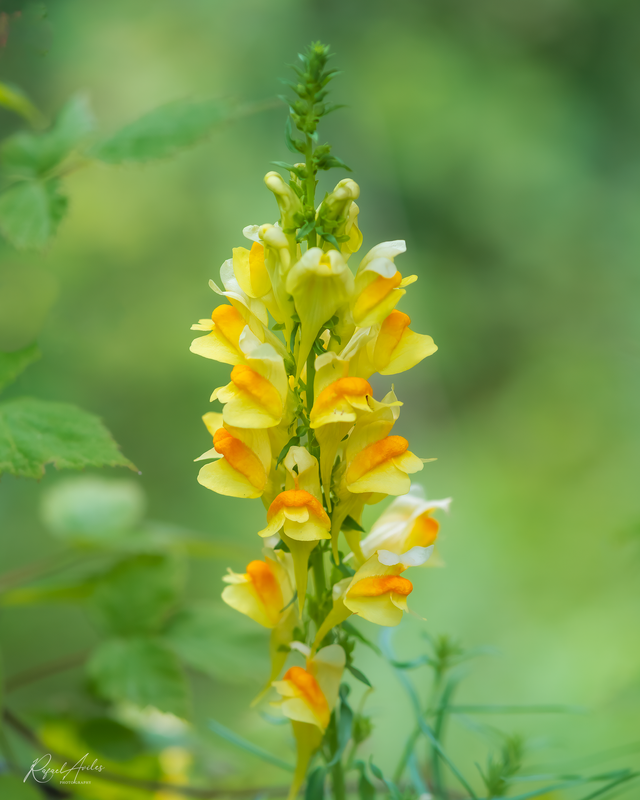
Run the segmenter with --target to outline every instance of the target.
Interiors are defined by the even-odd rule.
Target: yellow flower
[[[270,344],[261,344],[255,339],[246,350],[246,363],[235,366],[231,373],[231,382],[226,386],[217,388],[211,396],[211,400],[217,399],[225,405],[223,416],[225,423],[238,427],[249,428],[268,428],[279,424],[284,415],[289,392],[289,387],[283,359]]]
[[[375,372],[385,375],[391,375],[406,371],[417,365],[420,361],[436,352],[437,348],[431,336],[415,333],[409,329],[410,317],[402,312],[393,309],[380,325],[357,329],[350,341],[340,354],[340,358],[348,360],[350,374],[367,379]]]
[[[297,666],[291,667],[285,674],[282,680],[272,682],[282,699],[280,706],[283,714],[290,719],[297,744],[297,762],[292,785],[288,796],[289,800],[295,798],[306,775],[308,764],[313,754],[319,747],[338,698],[340,684],[346,661],[344,650],[338,645],[333,644],[320,650],[314,657],[307,659],[305,668]]]
[[[233,248],[233,257],[232,262],[235,277],[242,290],[251,298],[261,298],[266,295],[272,290],[270,278],[265,263],[264,246],[258,242],[254,242],[250,251],[243,247]]]
[[[286,279],[286,289],[293,298],[301,326],[301,337],[299,350],[297,356],[299,377],[314,343],[321,331],[322,326],[330,320],[342,306],[346,306],[353,291],[353,277],[342,255],[334,249],[326,253],[316,247],[308,250],[291,269]]]
[[[244,498],[259,498],[265,489],[271,464],[271,451],[268,434],[263,430],[252,430],[235,427],[223,424],[223,415],[211,412],[203,416],[206,427],[213,436],[214,447],[195,460],[218,459],[202,467],[198,476],[198,482],[209,489],[223,495]]]
[[[278,172],[272,171],[265,175],[264,183],[274,194],[279,207],[280,213],[281,227],[286,230],[296,227],[296,217],[301,214],[302,210],[301,202],[298,196]]]
[[[206,336],[198,337],[191,343],[190,350],[195,353],[222,363],[233,365],[245,363],[245,355],[242,350],[240,344],[241,337],[246,327],[248,331],[246,320],[234,306],[224,304],[215,308],[209,320],[203,319],[192,326],[191,330],[211,331]]]
[[[230,570],[228,575],[222,578],[227,585],[222,593],[222,600],[236,610],[246,615],[266,628],[274,628],[281,620],[293,596],[293,591],[288,573],[284,566],[275,559],[267,556],[264,561],[255,560],[249,563],[244,574],[235,573]]]
[[[262,326],[268,326],[268,315],[266,306],[260,299],[251,297],[244,292],[235,276],[232,259],[227,259],[220,269],[220,278],[225,290],[221,290],[213,280],[208,281],[210,287],[218,296],[226,297],[245,319],[253,331],[257,336],[257,330],[262,330]]]
[[[389,435],[397,416],[397,408],[389,407],[388,402],[394,396],[391,392],[382,403],[371,402],[377,410],[358,421],[350,437],[346,447],[346,458],[347,466],[344,478],[345,485],[349,492],[354,493],[372,492],[396,495],[402,495],[409,491],[411,483],[408,475],[423,469],[423,461],[408,450],[409,443],[403,436]]]
[[[377,550],[384,549],[400,556],[415,547],[428,548],[433,546],[438,536],[439,524],[431,515],[437,509],[448,511],[452,498],[430,501],[425,499],[422,487],[413,484],[409,493],[394,500],[372,527],[370,534],[361,543],[362,553],[368,558]]]
[[[353,319],[357,327],[366,327],[383,321],[393,309],[405,292],[403,288],[418,279],[415,275],[404,279],[395,266],[393,259],[399,254],[405,252],[406,248],[404,241],[399,240],[378,244],[364,257],[358,268],[355,280],[355,294],[352,306]]]
[[[255,705],[268,689],[283,667],[287,657],[288,645],[293,637],[293,631],[298,619],[292,602],[293,592],[290,574],[291,570],[291,557],[287,554],[266,549],[264,561],[254,560],[247,565],[246,573],[240,574],[228,570],[229,574],[222,579],[227,585],[222,593],[222,600],[236,610],[248,616],[258,623],[271,630],[270,648],[271,670],[265,688],[254,700],[251,705]]]
[[[300,612],[304,605],[308,575],[308,561],[310,553],[316,546],[319,540],[331,538],[331,521],[323,507],[319,480],[317,460],[303,447],[290,447],[284,462],[287,472],[286,489],[278,494],[269,507],[267,514],[267,526],[258,533],[261,537],[269,537],[279,533],[288,547],[292,555]]]
[[[320,461],[321,477],[328,506],[330,511],[330,489],[332,472],[337,452],[341,442],[359,416],[372,412],[366,398],[373,396],[373,391],[369,383],[361,378],[348,376],[349,362],[340,359],[331,351],[316,358],[315,400],[310,415],[311,428],[315,430],[317,439],[321,447]]]
[[[387,566],[381,563],[378,554],[374,554],[358,570],[352,579],[343,597],[344,606],[351,612],[382,626],[397,626],[402,618],[403,611],[407,611],[407,598],[413,589],[412,583],[399,575],[407,568],[402,562]]]

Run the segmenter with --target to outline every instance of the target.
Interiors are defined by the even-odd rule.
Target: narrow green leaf
[[[325,793],[325,780],[327,773],[327,767],[320,765],[312,772],[307,779],[307,782],[305,792],[305,800],[323,800]]]
[[[19,183],[12,186],[0,195],[0,231],[11,244],[17,249],[42,249],[49,240],[53,227],[48,193],[41,182],[28,180]]]
[[[210,134],[216,127],[230,116],[228,108],[219,100],[196,101],[183,99],[163,106],[154,110],[126,126],[112,136],[100,142],[90,150],[90,155],[97,159],[108,163],[117,164],[130,162],[137,163],[166,158],[195,144]]]
[[[371,755],[369,763],[370,768],[374,776],[384,783],[388,790],[393,800],[400,800],[401,795],[399,790],[393,781],[386,779],[382,772],[373,762],[373,756]]]
[[[348,515],[347,516],[342,524],[342,530],[355,530],[361,532],[365,532],[365,530],[352,516]]]
[[[25,369],[41,357],[41,353],[37,345],[34,343],[19,350],[11,352],[0,352],[0,391],[15,380]]]
[[[268,763],[290,772],[294,772],[294,766],[284,761],[267,751],[243,738],[220,723],[210,718],[208,724],[209,728],[216,734],[232,744],[259,758]]]
[[[177,659],[174,654],[157,639],[149,637],[145,638],[109,639],[100,644],[89,659],[87,671],[99,694],[105,699],[115,703],[129,702],[142,709],[150,705],[185,718],[188,708],[188,697],[186,683]]]
[[[449,713],[466,714],[583,714],[588,713],[588,709],[580,706],[558,705],[457,705],[448,707]],[[398,663],[393,666],[400,666]]]
[[[358,790],[358,794],[359,800],[374,800],[375,796],[375,788],[366,775],[366,764],[362,761],[356,761],[354,765],[359,771]]]
[[[368,679],[359,669],[352,665],[347,665],[347,668],[349,671],[355,678],[369,687],[373,687]]]
[[[46,465],[51,463],[58,469],[79,469],[89,466],[122,466],[135,469],[134,465],[122,455],[110,434],[97,417],[72,405],[57,403],[31,398],[21,398],[0,404],[0,474],[4,472],[25,477],[40,478],[44,475]]]
[[[374,651],[377,655],[382,655],[380,648],[363,635],[353,624],[347,621],[341,622],[341,627],[350,635],[357,639]]]
[[[409,774],[413,785],[418,795],[418,796],[429,795],[428,789],[421,774],[415,752],[412,752],[408,761]]]

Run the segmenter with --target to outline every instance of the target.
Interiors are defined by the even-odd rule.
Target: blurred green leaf
[[[34,605],[56,603],[71,603],[83,601],[92,595],[95,587],[95,580],[88,580],[79,582],[50,584],[39,586],[17,588],[0,594],[0,606],[11,606]]]
[[[267,670],[265,637],[241,620],[226,613],[226,607],[222,609],[211,605],[201,605],[184,609],[171,620],[162,636],[167,645],[187,664],[221,681],[233,683],[242,683],[255,678],[261,667]]]
[[[28,120],[29,122],[34,123],[40,122],[42,118],[40,113],[23,92],[18,87],[12,86],[4,82],[0,82],[0,106],[8,109]]]
[[[371,684],[369,680],[364,674],[361,670],[352,665],[347,665],[348,671],[358,680],[367,686],[371,688]]]
[[[10,774],[2,774],[0,777],[0,797],[4,800],[42,800],[43,795],[30,783],[25,783],[22,777],[18,777]]]
[[[94,127],[94,120],[85,97],[80,95],[74,97],[64,106],[50,130],[43,133],[20,132],[8,138],[2,145],[1,150],[3,169],[9,176],[18,175],[25,177],[33,177],[42,176],[63,161]]]
[[[137,556],[117,564],[108,574],[103,577],[96,588],[93,599],[107,627],[112,633],[122,635],[153,633],[160,629],[168,612],[177,601],[182,585],[182,571],[176,560],[159,555],[147,554]]]
[[[15,380],[25,369],[41,357],[41,353],[37,345],[34,343],[19,350],[11,352],[0,352],[0,391]]]
[[[0,195],[0,230],[7,240],[17,249],[42,249],[48,241],[54,227],[52,217],[49,194],[42,182],[29,180],[18,183],[12,186]]]
[[[135,469],[134,465],[124,457],[108,431],[97,417],[72,405],[57,403],[31,398],[21,398],[0,404],[0,475],[4,472],[24,477],[41,478],[45,472],[45,465],[52,463],[58,469],[78,469],[90,466],[122,466]]]
[[[127,761],[136,756],[144,750],[144,743],[137,732],[108,717],[99,717],[83,721],[79,727],[79,734],[91,749],[104,756],[115,761]]]
[[[223,738],[227,741],[267,762],[284,770],[294,772],[294,767],[281,759],[249,741],[245,739],[215,720],[212,719],[207,723],[212,731]]]
[[[100,696],[112,702],[129,702],[141,708],[151,705],[162,711],[169,712],[184,718],[188,710],[188,695],[186,682],[176,656],[157,639],[150,637],[124,639],[110,639],[99,645],[90,658],[87,665],[88,674]]]
[[[360,774],[358,782],[358,794],[359,800],[374,800],[376,792],[375,793],[375,788],[368,778],[366,771],[366,764],[362,761],[356,761],[354,765],[359,771]]]
[[[128,125],[113,135],[94,146],[90,152],[93,157],[104,162],[116,164],[130,162],[142,162],[169,157],[184,149],[193,145],[210,134],[212,130],[229,116],[227,107],[221,101],[215,100],[200,101],[188,100],[179,100],[154,110]]]
[[[111,480],[93,476],[84,476],[60,481],[44,493],[41,508],[41,518],[50,531],[61,539],[83,543],[99,543],[103,540],[132,531],[142,520],[145,509],[145,497],[140,484],[133,480]]]

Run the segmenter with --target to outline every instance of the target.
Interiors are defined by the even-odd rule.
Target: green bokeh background
[[[417,331],[432,334],[440,350],[411,373],[393,378],[404,405],[397,428],[420,456],[437,457],[418,477],[431,497],[455,497],[440,540],[446,568],[420,571],[410,603],[433,633],[448,632],[470,646],[495,644],[500,654],[477,662],[460,695],[468,702],[559,702],[587,706],[589,716],[486,719],[530,736],[533,763],[558,762],[640,739],[640,493],[638,489],[640,318],[640,97],[638,91],[640,7],[627,2],[564,0],[518,3],[507,0],[326,1],[188,0],[173,2],[59,0],[20,25],[0,56],[0,78],[21,85],[50,116],[77,90],[87,91],[103,131],[110,131],[163,102],[186,96],[265,100],[281,91],[276,81],[306,42],[321,38],[337,51],[334,99],[349,106],[328,118],[321,131],[359,182],[363,252],[381,240],[405,238],[408,248],[399,268],[420,277],[402,302]],[[17,348],[37,337],[45,357],[6,393],[73,402],[100,415],[141,473],[152,517],[235,542],[258,553],[262,504],[219,497],[198,486],[193,458],[210,445],[201,420],[212,388],[226,382],[227,367],[189,355],[190,323],[209,315],[216,301],[206,284],[242,239],[242,227],[275,220],[278,209],[261,181],[272,160],[288,160],[283,137],[283,106],[221,127],[208,142],[171,161],[135,168],[91,166],[68,177],[72,210],[45,255],[17,254],[3,246],[0,268],[0,347]],[[5,609],[2,620],[5,669],[10,674],[88,646],[96,635],[79,610]],[[39,497],[59,476],[51,469],[41,484],[4,478],[0,486],[0,556],[4,572],[54,549],[38,518]],[[368,703],[378,726],[368,747],[384,770],[392,768],[410,724],[409,709],[393,676],[373,654],[363,649],[358,660],[377,689]],[[256,686],[193,678],[197,721],[212,716],[264,745],[289,751],[290,741],[246,708]],[[66,673],[15,695],[16,709],[65,711],[77,673]],[[237,773],[248,786],[280,777],[211,737],[210,774]],[[189,594],[198,599],[217,598],[226,562],[201,562],[194,565]],[[422,621],[406,618],[395,642],[407,658],[422,651]],[[474,761],[484,753],[468,730],[456,729],[451,755]],[[7,113],[0,112],[5,135],[17,125]],[[377,378],[376,392],[386,392],[390,380]]]

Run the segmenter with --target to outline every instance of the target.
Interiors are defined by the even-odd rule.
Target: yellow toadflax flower
[[[206,426],[213,437],[213,447],[195,460],[218,459],[202,467],[198,476],[198,482],[207,488],[220,494],[242,498],[256,498],[261,496],[266,487],[271,463],[271,450],[268,434],[263,430],[251,430],[225,425],[222,414],[210,412],[202,416]]]
[[[308,250],[291,269],[287,276],[286,289],[293,298],[300,319],[301,335],[299,350],[297,354],[297,378],[300,375],[315,341],[320,334],[322,326],[330,320],[341,307],[346,307],[353,292],[353,277],[342,255],[336,249],[324,253],[320,248],[314,247]]]
[[[408,328],[411,321],[407,314],[394,309],[380,325],[374,325],[367,328],[359,328],[339,356],[350,362],[350,374],[368,379],[375,372],[385,375],[397,374],[411,369],[424,359],[438,350],[431,336],[416,333]]]
[[[307,659],[306,667],[293,666],[285,674],[282,680],[272,682],[274,687],[283,698],[279,705],[282,713],[292,721],[292,725],[297,744],[297,762],[293,782],[289,794],[290,800],[295,797],[304,779],[310,758],[320,745],[324,732],[329,724],[331,713],[337,702],[340,684],[346,661],[345,652],[341,646],[333,644],[322,649],[313,657]]]
[[[258,533],[264,538],[280,533],[292,554],[300,608],[302,612],[306,593],[309,554],[316,546],[319,540],[331,538],[331,522],[322,504],[317,461],[305,448],[293,446],[283,461],[287,472],[286,484],[287,488],[275,497],[267,512],[267,526]]]
[[[191,352],[225,364],[236,365],[245,363],[245,355],[241,348],[240,341],[245,330],[249,330],[246,320],[234,306],[224,304],[215,308],[210,319],[202,319],[196,324],[192,325],[192,330],[209,331],[208,335],[195,338],[190,347]],[[256,325],[257,331],[256,335],[260,340],[261,331]]]
[[[403,240],[380,243],[366,254],[359,265],[355,280],[355,293],[352,305],[353,319],[357,327],[366,327],[383,321],[393,309],[405,293],[404,287],[416,281],[418,276],[410,276],[403,279],[394,262],[396,256],[406,251],[406,246]]]
[[[270,344],[261,344],[254,339],[247,342],[246,353],[246,363],[235,365],[231,373],[231,382],[225,386],[217,388],[211,396],[211,400],[217,399],[224,404],[223,416],[225,423],[238,427],[249,428],[268,428],[278,425],[282,420],[285,413],[289,392],[289,387],[283,359]]]
[[[376,550],[383,549],[401,555],[415,547],[427,548],[433,546],[438,536],[439,522],[430,515],[437,509],[449,510],[451,498],[430,501],[425,499],[422,487],[413,484],[409,493],[395,499],[374,524],[369,535],[361,543],[362,552],[368,559]]]
[[[293,631],[298,619],[293,602],[290,556],[280,551],[276,552],[265,548],[265,561],[255,560],[249,563],[244,574],[235,573],[229,569],[228,575],[223,577],[223,581],[228,584],[222,592],[222,600],[231,607],[272,631],[270,645],[271,671],[264,690],[255,698],[254,704],[263,696],[284,665],[287,657],[288,646],[293,636]]]

